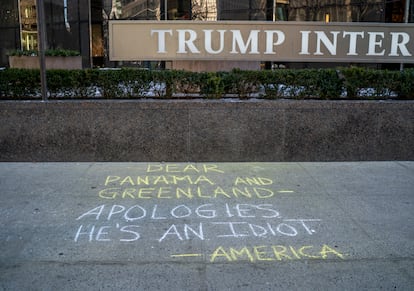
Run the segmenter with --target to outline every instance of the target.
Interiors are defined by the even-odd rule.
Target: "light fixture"
[[[329,13],[325,13],[325,23],[329,23],[330,21],[330,14]]]

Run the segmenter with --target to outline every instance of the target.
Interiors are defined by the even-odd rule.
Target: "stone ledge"
[[[82,56],[45,56],[45,64],[47,69],[68,69],[66,70],[82,69]],[[9,64],[11,68],[32,69],[40,69],[40,62],[38,56],[9,56]]]
[[[0,101],[0,161],[210,161],[356,161],[379,160],[414,160],[414,101],[377,101],[245,100],[79,100],[42,102],[38,101]]]

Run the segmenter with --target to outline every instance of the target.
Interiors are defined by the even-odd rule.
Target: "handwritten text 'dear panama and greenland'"
[[[265,177],[235,177],[230,186],[219,186],[209,174],[224,174],[223,170],[219,169],[217,165],[204,165],[199,169],[195,166],[190,164],[181,169],[176,165],[168,165],[164,167],[149,165],[144,175],[128,175],[124,176],[114,175],[108,175],[105,180],[104,184],[104,188],[100,190],[98,194],[100,198],[111,200],[119,198],[126,199],[175,199],[200,198],[204,199],[217,198],[255,198],[268,199],[273,197],[277,193],[293,193],[293,190],[283,188],[275,190],[267,186],[274,184],[272,179]]]

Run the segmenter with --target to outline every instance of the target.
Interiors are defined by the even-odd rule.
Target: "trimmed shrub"
[[[288,69],[271,71],[248,71],[234,70],[230,72],[210,72],[198,73],[172,70],[154,71],[129,68],[103,70],[99,69],[75,70],[47,70],[47,85],[50,98],[113,98],[191,98],[199,97],[210,98],[235,97],[242,98],[258,98],[275,99],[279,98],[300,99],[414,99],[414,69],[406,69],[402,71],[372,70],[374,69],[354,68],[324,69],[312,69],[292,70]],[[0,72],[0,99],[40,99],[40,77],[39,70],[14,69],[5,69]]]

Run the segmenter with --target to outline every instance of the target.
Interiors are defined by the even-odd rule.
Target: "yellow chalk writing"
[[[230,247],[229,249],[231,257],[233,260],[237,260],[239,256],[240,257],[244,257],[243,256],[247,257],[249,261],[254,261],[254,258],[250,251],[247,247],[244,247],[239,250],[235,248]]]
[[[117,198],[126,199],[191,199],[195,198],[210,199],[227,198],[225,199],[238,198],[252,198],[267,199],[273,197],[275,193],[273,190],[259,187],[245,187],[241,188],[235,187],[225,188],[218,186],[205,188],[200,186],[186,187],[180,187],[174,186],[170,187],[158,186],[154,187],[130,187],[126,188],[116,187],[106,188],[99,191],[98,196],[103,199],[110,199],[112,200]]]
[[[125,186],[156,185],[171,185],[169,184],[176,185],[185,183],[192,185],[197,185],[204,184],[215,185],[215,183],[209,178],[204,175],[201,175],[194,177],[187,175],[183,176],[171,175],[160,175],[158,176],[138,176],[134,177],[130,176],[123,177],[119,176],[107,176],[104,185],[106,186],[110,185],[115,186]]]
[[[243,178],[241,177],[237,177],[234,183],[234,185],[237,185],[242,184],[251,186],[253,185],[262,186],[269,185],[273,184],[273,181],[271,179],[260,177],[247,177]]]
[[[215,179],[226,172],[216,164],[191,164],[147,164],[145,174],[139,173],[136,175],[107,175],[104,182],[104,189],[99,190],[98,196],[103,199],[193,199],[236,199],[242,199],[246,198],[255,199],[266,199],[274,197],[275,193],[292,193],[295,192],[287,189],[276,190],[270,189],[274,183],[272,179],[266,177],[244,176],[239,176],[231,179],[230,183],[223,185],[217,184]]]
[[[204,255],[202,254],[196,254],[191,253],[187,254],[174,254],[170,256],[174,258],[185,257],[201,257]]]
[[[253,248],[254,254],[254,258],[255,258],[259,261],[270,261],[275,260],[268,254],[267,249],[267,247],[265,246],[254,246]]]
[[[335,255],[336,256],[342,259],[344,259],[344,255],[340,253],[334,249],[330,247],[327,245],[323,245],[321,250],[320,253],[320,254],[324,260],[325,259],[328,258],[329,254]]]
[[[128,176],[124,178],[120,183],[121,186],[127,183],[131,185],[134,185],[134,183],[131,177],[129,176]]]
[[[225,251],[224,247],[221,247],[221,246],[217,248],[216,249],[212,254],[211,257],[210,262],[215,262],[217,258],[223,258],[223,257],[228,261],[233,261],[233,260],[229,254]]]
[[[273,245],[268,246],[264,245],[248,247],[246,246],[235,248],[237,247],[227,247],[219,246],[210,254],[210,263],[219,262],[235,262],[243,260],[246,260],[253,263],[261,261],[282,261],[310,259],[317,259],[321,260],[332,259],[343,259],[346,257],[341,252],[325,244],[321,246],[313,246],[309,245],[297,247],[293,246]]]
[[[149,173],[154,172],[177,173],[188,173],[186,172],[195,173],[207,173],[211,172],[220,173],[224,173],[224,171],[220,169],[219,169],[218,165],[212,164],[200,164],[202,165],[186,164],[183,165],[175,164],[160,165],[148,164],[146,172]]]

